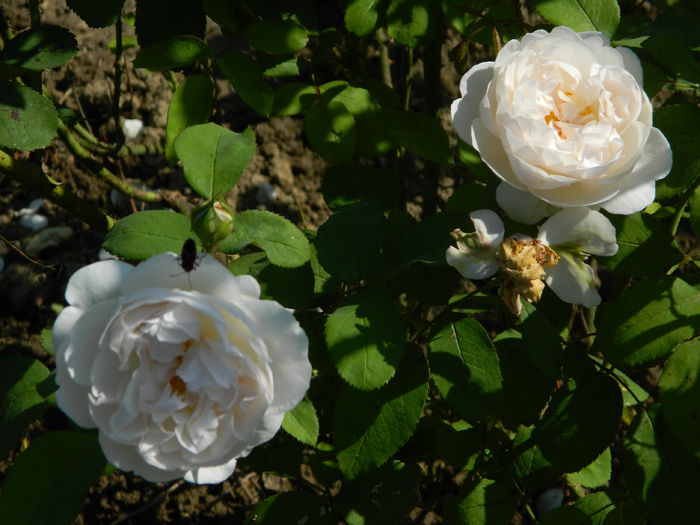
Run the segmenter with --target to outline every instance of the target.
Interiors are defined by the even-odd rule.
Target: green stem
[[[379,48],[380,66],[383,83],[393,89],[393,85],[391,73],[391,68],[388,47],[387,43],[388,39],[384,28],[379,28],[376,33],[376,38]]]
[[[120,124],[120,99],[121,95],[122,57],[123,44],[122,39],[122,17],[120,11],[115,24],[115,36],[116,44],[115,51],[114,74],[114,89],[112,110],[117,140],[113,151],[117,151],[124,145],[125,137]]]
[[[697,177],[694,182],[683,194],[681,198],[682,203],[677,210],[674,216],[671,228],[671,234],[675,237],[678,228],[685,208],[688,204],[692,198],[694,194],[696,189],[700,186],[700,177]]]
[[[43,197],[65,209],[96,230],[103,232],[110,230],[114,223],[113,219],[98,209],[76,195],[42,172],[39,166],[18,161],[14,161],[12,157],[4,151],[0,150],[0,172],[8,176],[33,191],[38,191]]]
[[[404,79],[405,85],[403,105],[404,110],[408,111],[410,108],[410,102],[412,85],[413,77],[412,79],[413,59],[413,48],[408,47],[404,57],[405,62],[404,67]]]

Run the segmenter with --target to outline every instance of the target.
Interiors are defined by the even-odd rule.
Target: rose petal
[[[448,265],[454,267],[465,279],[485,279],[497,273],[500,267],[500,263],[496,258],[495,250],[492,257],[487,259],[480,259],[466,254],[454,247],[449,247],[446,251],[446,260]]]
[[[506,211],[510,218],[515,221],[524,224],[535,224],[545,217],[551,215],[557,211],[557,208],[538,198],[530,192],[519,190],[502,181],[497,188],[496,195],[497,202],[502,209]]]
[[[113,260],[106,260],[94,263],[84,267],[75,272],[69,279],[65,295],[67,301],[70,305],[78,307],[84,310],[95,304],[105,300],[117,297],[122,285],[135,267],[121,261]]]
[[[188,471],[184,477],[185,480],[193,483],[202,484],[211,484],[220,483],[224,481],[234,473],[237,461],[236,457],[223,465],[212,467],[204,467]]]
[[[624,180],[619,193],[611,199],[601,204],[603,208],[612,213],[627,215],[640,211],[653,202],[655,195],[655,188],[654,181],[661,179],[669,173],[672,166],[672,152],[666,137],[656,128],[651,128],[648,139],[637,162],[632,171]]]
[[[591,267],[577,257],[565,252],[558,254],[560,258],[557,264],[552,267],[545,269],[546,275],[545,282],[560,299],[568,303],[580,304],[588,308],[600,304],[601,298],[595,287],[595,275]]]
[[[107,437],[104,433],[100,432],[99,437],[100,445],[105,456],[113,465],[122,470],[135,472],[138,475],[151,482],[161,482],[170,481],[182,477],[184,472],[176,469],[170,470],[165,470],[156,468],[146,462],[137,452],[135,447],[128,445],[123,445]]]
[[[485,246],[492,246],[498,248],[503,241],[505,230],[504,225],[498,214],[488,209],[481,209],[470,212],[469,216],[475,228],[475,231],[481,244]]]
[[[493,62],[482,62],[470,68],[460,81],[460,90],[462,98],[455,100],[451,106],[451,112],[454,128],[460,138],[471,145],[471,127],[473,120],[479,117],[479,107],[481,99],[484,95],[489,82],[493,76]]]
[[[573,245],[584,252],[597,255],[608,256],[614,255],[618,249],[616,241],[616,230],[610,221],[599,212],[585,208],[568,208],[557,213],[545,221],[539,229],[538,239],[553,247],[559,255],[558,245]]]

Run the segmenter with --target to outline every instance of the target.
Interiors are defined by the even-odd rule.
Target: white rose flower
[[[182,477],[196,483],[220,483],[233,472],[238,457],[245,456],[254,447],[272,438],[280,427],[284,414],[298,404],[308,389],[311,374],[307,338],[291,311],[273,301],[261,300],[259,284],[251,276],[235,276],[209,255],[201,255],[197,267],[189,273],[183,272],[177,255],[163,252],[134,267],[116,260],[100,261],[78,270],[70,279],[66,291],[67,306],[57,318],[53,331],[56,359],[59,407],[82,427],[98,427],[100,444],[108,460],[121,469],[132,471],[151,481],[166,481]]]
[[[541,207],[530,214],[521,200],[529,193],[551,205],[562,208],[596,206],[617,214],[630,214],[641,210],[652,202],[655,196],[654,182],[668,175],[672,162],[670,146],[660,131],[652,126],[652,106],[642,87],[642,70],[638,58],[628,49],[610,47],[607,36],[596,32],[576,33],[567,27],[556,27],[550,32],[539,30],[507,43],[497,55],[495,62],[485,62],[472,67],[460,80],[461,97],[452,103],[451,112],[456,131],[461,138],[478,150],[483,160],[495,174],[516,191],[500,191],[499,204],[509,213],[533,223],[552,211]],[[534,208],[538,200],[530,199],[527,205]]]

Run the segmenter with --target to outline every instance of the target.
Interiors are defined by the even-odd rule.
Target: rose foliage
[[[218,0],[67,1],[70,17],[38,1],[0,10],[5,24],[0,34],[0,189],[20,202],[3,201],[2,234],[17,250],[7,249],[2,282],[18,283],[29,265],[46,292],[35,298],[29,284],[7,291],[3,306],[39,336],[23,341],[9,329],[0,358],[0,450],[4,454],[0,522],[14,525],[133,522],[357,525],[441,522],[450,525],[692,523],[700,511],[697,495],[700,466],[700,138],[700,9],[695,1],[571,0],[347,0],[342,2]],[[94,60],[73,33],[75,16],[113,38],[93,63],[109,64],[104,101],[75,79],[74,60]],[[22,225],[41,211],[53,228],[32,233]],[[124,483],[148,502],[113,497]],[[167,114],[141,96],[154,85]],[[75,159],[69,171],[55,159]]]

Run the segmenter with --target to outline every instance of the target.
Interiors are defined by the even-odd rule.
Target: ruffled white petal
[[[211,484],[220,483],[224,481],[234,473],[237,461],[236,457],[223,465],[212,467],[204,467],[188,471],[184,476],[185,480],[193,483],[202,484]]]
[[[469,216],[475,228],[475,232],[480,242],[484,246],[489,246],[498,247],[503,241],[505,230],[504,225],[498,214],[488,209],[481,209],[470,212]]]
[[[538,198],[530,192],[519,190],[502,181],[497,188],[496,195],[497,202],[502,209],[506,211],[510,218],[515,221],[524,224],[535,224],[545,217],[551,215],[556,212],[558,208]]]
[[[557,248],[561,245],[565,251],[567,246],[572,246],[586,253],[604,256],[614,255],[618,249],[616,241],[616,230],[610,221],[599,212],[585,208],[568,208],[557,213],[545,221],[539,229],[538,239],[553,247],[557,253],[562,254]]]
[[[484,96],[488,84],[493,76],[493,62],[483,62],[472,67],[460,80],[460,90],[462,98],[455,100],[451,106],[451,112],[454,128],[460,138],[471,145],[471,128],[473,120],[479,117],[479,107],[481,98]]]
[[[560,258],[557,264],[552,267],[545,269],[546,275],[545,282],[560,299],[568,303],[579,304],[589,308],[600,304],[601,299],[595,287],[595,275],[591,267],[584,263],[581,259],[566,252],[558,253]]]
[[[128,278],[134,267],[126,263],[112,259],[93,263],[78,270],[71,277],[68,283],[65,296],[68,303],[84,310],[95,304],[105,300],[114,298],[119,295],[121,286]]]

